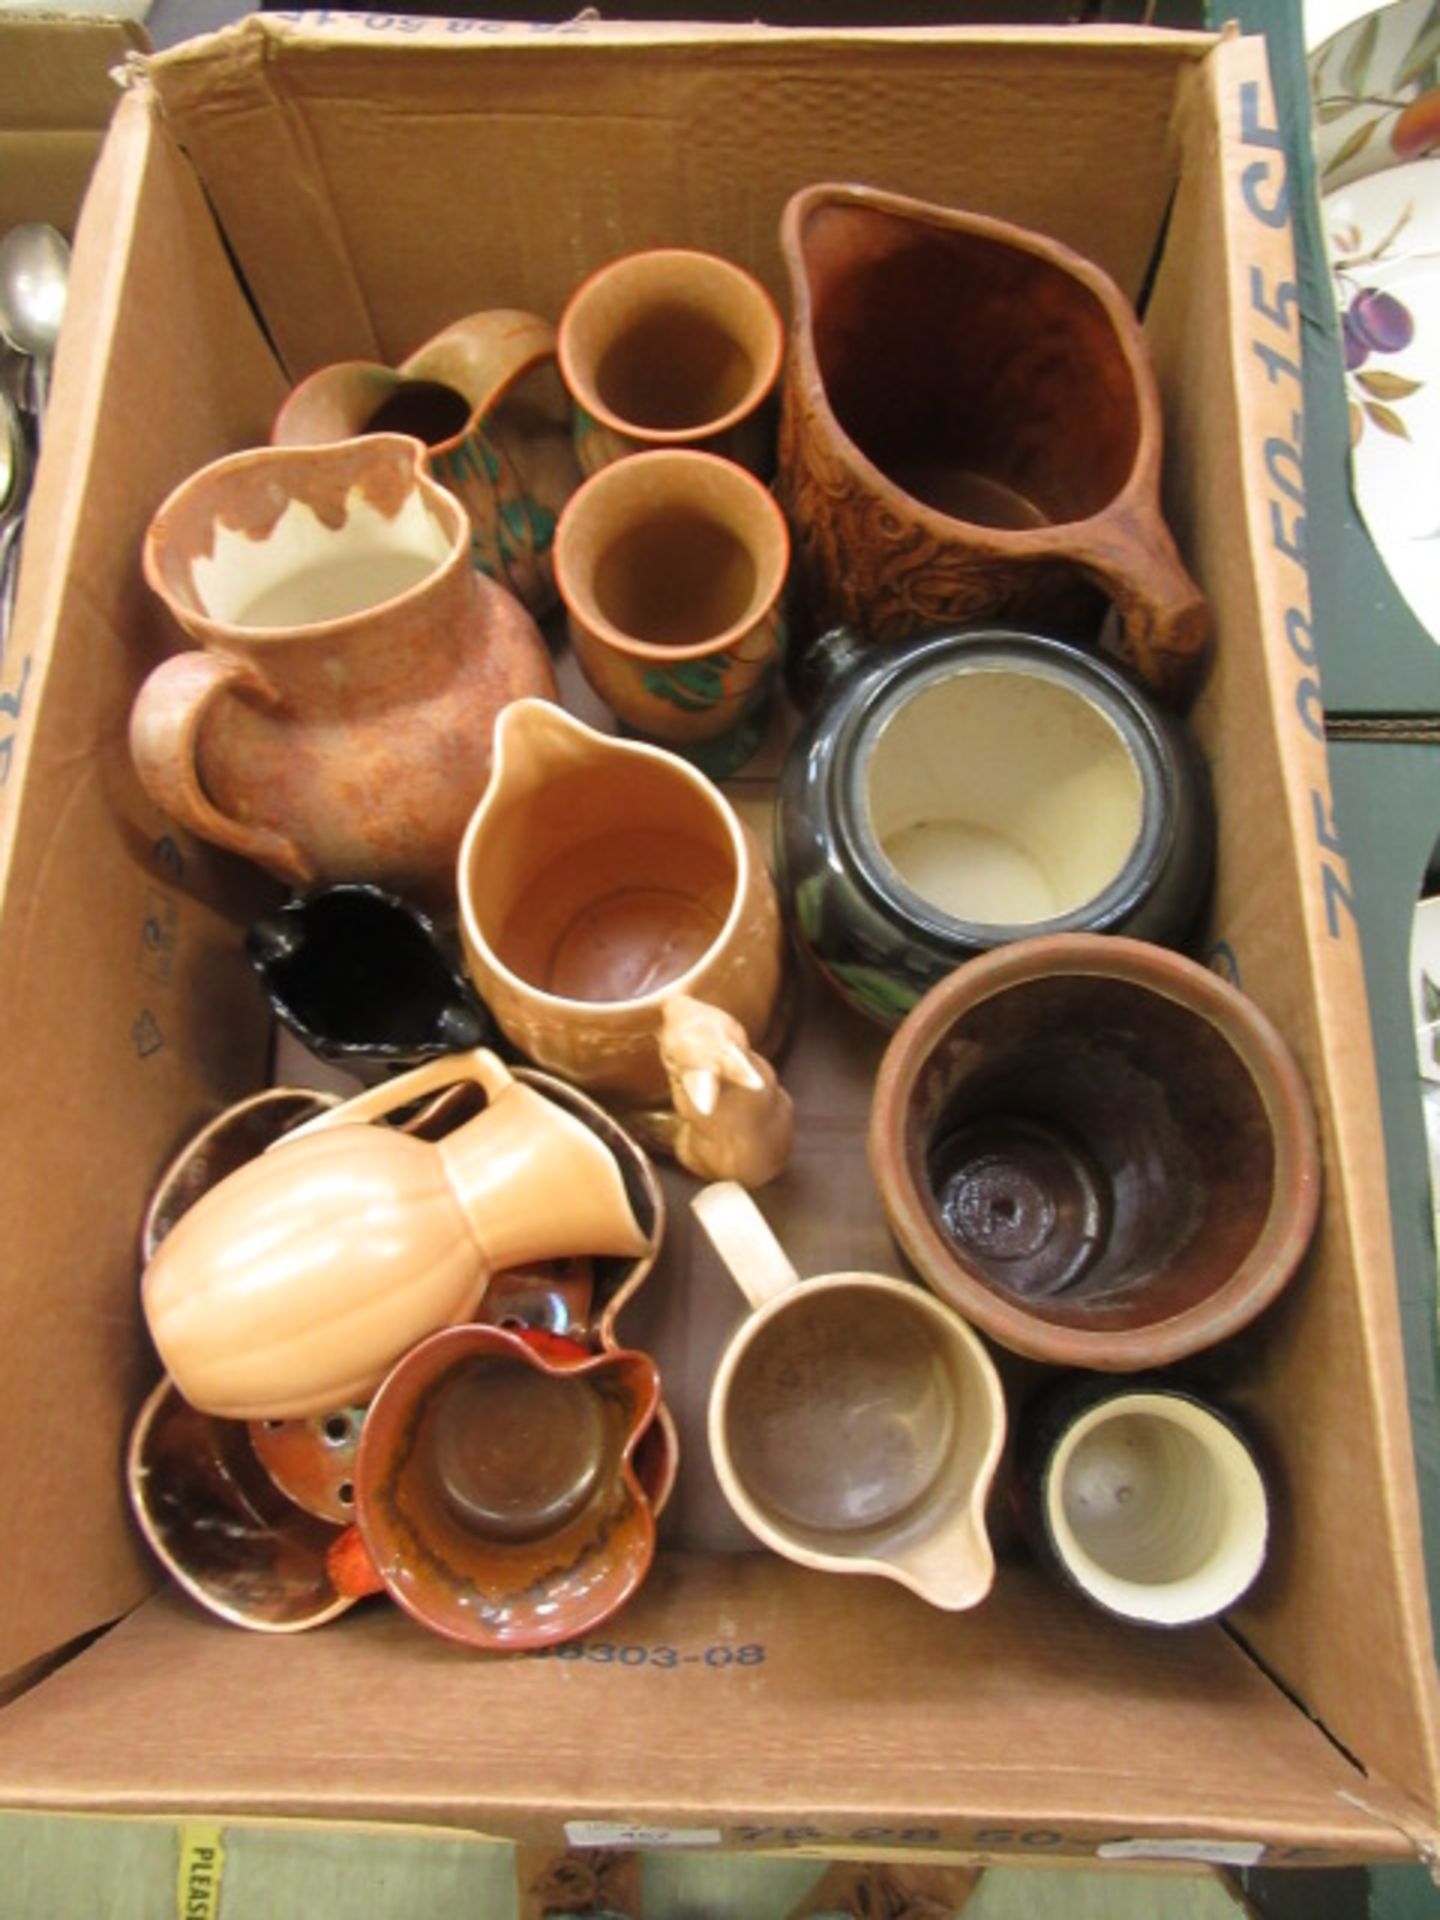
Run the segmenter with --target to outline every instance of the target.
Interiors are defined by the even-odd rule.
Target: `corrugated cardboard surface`
[[[641,1596],[607,1635],[548,1661],[470,1661],[381,1608],[285,1644],[234,1633],[166,1594],[0,1716],[0,1795],[7,1803],[441,1820],[543,1840],[572,1816],[715,1828],[729,1844],[885,1843],[991,1851],[1206,1834],[1378,1859],[1428,1846],[1436,1821],[1435,1707],[1365,1005],[1304,642],[1305,571],[1289,553],[1286,444],[1301,430],[1281,364],[1296,345],[1282,176],[1258,45],[1129,32],[860,35],[504,31],[382,15],[335,36],[260,24],[161,59],[120,111],[80,240],[85,306],[61,361],[52,462],[4,700],[20,710],[0,791],[0,989],[27,1021],[0,1074],[8,1111],[30,1097],[23,1148],[4,1163],[13,1257],[0,1358],[13,1584],[0,1625],[11,1665],[128,1607],[144,1579],[119,1495],[118,1443],[144,1380],[130,1234],[164,1153],[199,1114],[258,1080],[264,1035],[237,949],[255,881],[172,830],[139,798],[123,752],[128,691],[172,636],[138,580],[138,541],[163,492],[216,451],[261,440],[285,383],[229,269],[193,167],[290,371],[345,353],[402,353],[455,314],[504,300],[554,313],[578,273],[628,245],[679,238],[734,254],[778,283],[773,231],[784,194],[804,180],[845,175],[1026,219],[1082,247],[1138,292],[1165,232],[1150,322],[1169,417],[1169,510],[1217,613],[1217,664],[1195,717],[1221,796],[1221,874],[1209,950],[1275,1018],[1305,1062],[1323,1111],[1328,1190],[1320,1247],[1282,1305],[1197,1375],[1239,1397],[1275,1463],[1279,1518],[1273,1564],[1237,1627],[1260,1661],[1218,1627],[1158,1638],[1111,1626],[1013,1560],[981,1610],[954,1620],[882,1584],[805,1575],[740,1546],[703,1457],[703,1395],[738,1299],[687,1227],[684,1177],[671,1174],[675,1232],[625,1331],[658,1353],[687,1448],[665,1556]],[[763,1199],[801,1271],[895,1262],[860,1150],[880,1035],[809,996],[786,1071],[802,1116],[796,1165]],[[747,814],[764,812],[763,762],[737,790]]]
[[[128,55],[149,46],[143,28],[135,22],[74,17],[47,19],[0,14],[0,231],[21,220],[46,220],[70,236],[105,129],[118,95],[112,72]]]

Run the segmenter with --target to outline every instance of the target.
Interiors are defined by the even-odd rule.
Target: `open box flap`
[[[142,797],[129,762],[124,722],[144,647],[154,660],[176,643],[140,579],[139,549],[148,514],[179,478],[229,446],[260,438],[285,386],[238,292],[195,181],[134,98],[122,100],[84,211],[27,534],[18,605],[0,683],[0,1002],[15,1011],[0,1058],[0,1100],[16,1150],[0,1158],[0,1213],[7,1227],[0,1319],[0,1387],[12,1464],[0,1496],[7,1574],[0,1597],[0,1671],[8,1671],[125,1611],[155,1585],[155,1573],[117,1497],[75,1524],[76,1487],[118,1486],[125,1433],[155,1366],[137,1332],[137,1227],[150,1181],[191,1127],[264,1077],[269,1025],[242,951],[236,916],[273,894],[176,830]],[[136,371],[133,385],[105,380],[114,354]],[[156,393],[184,394],[157,423]]]
[[[395,1609],[376,1608],[332,1631],[278,1638],[236,1632],[166,1593],[0,1717],[0,1803],[74,1810],[415,1821],[546,1840],[572,1819],[723,1829],[725,1844],[762,1847],[843,1842],[1004,1851],[1024,1834],[1049,1836],[1029,1853],[1086,1854],[1115,1836],[1115,1806],[1124,1805],[1127,1835],[1263,1843],[1276,1859],[1412,1856],[1416,1810],[1368,1783],[1217,1627],[1141,1635],[1100,1615],[1026,1567],[1007,1567],[985,1608],[946,1616],[886,1581],[826,1579],[770,1557],[665,1555],[623,1617],[562,1654],[491,1661],[425,1637]]]
[[[822,178],[851,179],[862,151],[870,183],[964,206],[984,178],[987,211],[1044,229],[1100,261],[1133,294],[1148,265],[1173,179],[1152,163],[1168,117],[1173,75],[1203,56],[1213,38],[1111,29],[1067,31],[1064,63],[1037,63],[1034,30],[815,33],[763,28],[645,31],[647,84],[636,87],[632,55],[640,33],[586,22],[550,33],[486,23],[407,21],[405,32],[368,32],[361,24],[320,31],[263,18],[153,58],[147,67],[174,135],[192,159],[292,376],[347,356],[396,361],[454,318],[454,286],[463,279],[469,311],[504,304],[556,317],[569,291],[602,260],[653,244],[738,249],[779,297],[785,293],[774,220],[777,196]],[[382,203],[368,190],[378,142],[403,134],[405,163]],[[506,179],[517,163],[526,169],[525,205],[545,208],[543,227],[524,214]],[[1107,101],[1103,117],[1070,112],[1075,89]],[[1125,184],[1099,212],[1092,182],[1103,175]],[[964,39],[966,61],[937,65],[936,52]],[[273,190],[256,191],[259,170],[274,174]],[[604,169],[583,157],[604,141]]]
[[[1146,322],[1160,350],[1170,437],[1166,503],[1212,596],[1223,644],[1192,718],[1218,782],[1258,777],[1272,755],[1286,809],[1221,809],[1213,962],[1261,1002],[1299,1055],[1321,1110],[1327,1185],[1320,1235],[1303,1274],[1268,1317],[1225,1352],[1224,1390],[1292,1469],[1279,1477],[1274,1572],[1236,1622],[1258,1655],[1341,1743],[1364,1756],[1386,1755],[1386,1772],[1427,1807],[1440,1804],[1435,1673],[1402,1355],[1381,1126],[1360,945],[1345,859],[1334,830],[1304,554],[1301,353],[1285,169],[1261,41],[1232,38],[1205,71],[1227,133],[1223,197],[1197,172],[1181,180],[1168,247],[1186,262],[1187,288],[1162,268]],[[1349,1532],[1349,1550],[1322,1555],[1303,1578],[1282,1576],[1304,1534],[1340,1517]],[[1233,312],[1227,336],[1194,325],[1194,276]],[[1238,461],[1246,479],[1243,518],[1218,509]],[[1382,1598],[1373,1576],[1377,1563],[1394,1565],[1395,1583]],[[1223,710],[1231,730],[1222,747],[1217,725]]]

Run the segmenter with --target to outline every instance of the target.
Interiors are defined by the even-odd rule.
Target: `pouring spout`
[[[930,1604],[947,1611],[965,1611],[979,1604],[989,1593],[996,1577],[994,1556],[981,1512],[967,1511],[939,1524],[923,1539],[889,1559],[894,1577]]]

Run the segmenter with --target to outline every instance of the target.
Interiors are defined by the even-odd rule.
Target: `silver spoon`
[[[48,398],[49,370],[66,305],[71,248],[57,229],[45,222],[24,222],[10,228],[0,239],[0,330],[12,346],[32,359],[31,408],[38,428]]]
[[[0,662],[3,658],[12,620],[18,575],[19,544],[32,476],[32,465],[23,422],[9,395],[0,389]]]

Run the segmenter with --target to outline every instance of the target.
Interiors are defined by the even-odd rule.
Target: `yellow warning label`
[[[186,1825],[179,1831],[179,1863],[177,1883],[177,1920],[218,1920],[222,1875],[225,1855],[222,1843],[222,1831],[219,1827]]]

